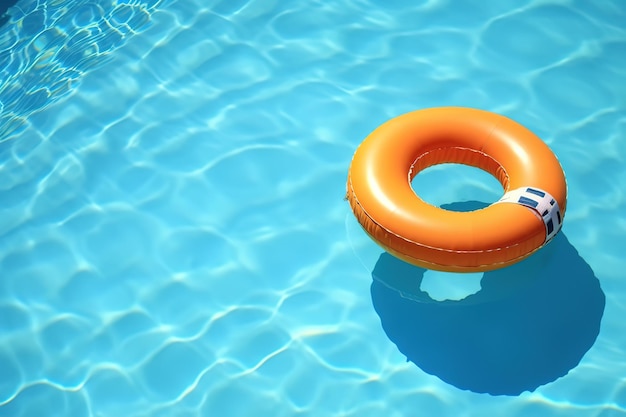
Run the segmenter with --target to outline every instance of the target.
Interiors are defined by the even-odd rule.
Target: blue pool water
[[[620,185],[626,182],[626,10],[621,1],[455,1],[343,0],[338,2],[258,0],[180,0],[156,1],[19,0],[0,34],[0,417],[8,416],[373,416],[626,416],[625,256],[626,196]],[[355,148],[378,124],[407,111],[441,105],[471,106],[506,114],[540,135],[557,154],[567,174],[569,195],[565,226],[557,239],[522,265],[483,275],[436,274],[402,264],[384,253],[363,234],[343,199],[348,166]],[[480,172],[442,167],[423,173],[413,186],[433,204],[470,204],[467,200],[496,201],[502,188]]]

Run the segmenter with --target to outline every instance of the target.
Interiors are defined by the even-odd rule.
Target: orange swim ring
[[[526,128],[506,117],[482,110],[456,107],[444,107],[416,111],[394,118],[379,127],[366,138],[356,151],[349,170],[347,185],[347,198],[356,217],[369,236],[391,254],[409,263],[431,269],[453,272],[481,272],[509,266],[527,257],[551,240],[561,228],[566,206],[567,190],[564,172],[557,158],[543,141]],[[484,209],[468,212],[449,211],[426,203],[412,190],[411,181],[423,168],[442,163],[459,163],[483,169],[499,180],[505,192],[502,198]]]

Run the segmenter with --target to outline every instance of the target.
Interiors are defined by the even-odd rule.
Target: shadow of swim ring
[[[371,290],[373,305],[389,338],[408,359],[423,370],[460,389],[495,395],[517,395],[525,391],[531,391],[566,374],[577,365],[594,343],[598,335],[605,304],[605,297],[592,270],[561,232],[552,242],[529,258],[510,267],[484,273],[480,291],[459,301],[436,301],[419,289],[425,269],[410,265],[386,253],[381,255],[374,269]]]

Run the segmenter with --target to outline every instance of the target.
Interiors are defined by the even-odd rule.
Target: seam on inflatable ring
[[[518,243],[500,248],[483,250],[468,251],[458,250],[452,250],[430,246],[425,244],[413,241],[389,230],[373,219],[360,203],[352,186],[352,182],[350,178],[350,190],[353,199],[360,208],[360,209],[365,215],[375,226],[396,237],[409,243],[425,248],[443,252],[451,253],[474,254],[487,253],[496,252],[516,247],[522,244]],[[430,262],[434,265],[439,265],[434,263]],[[458,265],[449,265],[453,267]],[[347,200],[351,200],[349,196]],[[531,254],[534,250],[530,252]],[[499,262],[504,263],[506,262]]]
[[[485,267],[491,267],[499,265],[510,265],[513,263],[515,263],[527,258],[543,247],[540,246],[525,254],[516,257],[510,260],[506,261],[500,261],[492,263],[487,264],[483,264],[477,265],[478,268]],[[474,267],[470,267],[461,265],[453,264],[441,264],[417,258],[413,256],[405,254],[401,254],[404,256],[411,259],[418,261],[423,264],[442,267],[452,267],[462,269],[474,269]],[[489,252],[487,251],[483,251],[480,253]]]

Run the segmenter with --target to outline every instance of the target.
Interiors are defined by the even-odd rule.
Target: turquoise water
[[[256,0],[238,1],[23,1],[19,1],[0,33],[0,416],[432,416],[626,416],[625,261],[622,248],[626,227],[626,198],[621,186],[626,180],[626,11],[620,1],[404,1],[344,0],[340,2]],[[377,125],[403,112],[440,105],[472,106],[502,113],[527,126],[545,140],[557,154],[568,176],[568,208],[561,236],[526,263],[491,274],[464,277],[426,272],[403,264],[384,254],[359,228],[343,198],[348,165],[355,148]],[[502,189],[480,173],[444,168],[428,172],[416,187],[426,200],[439,204],[496,201]]]

